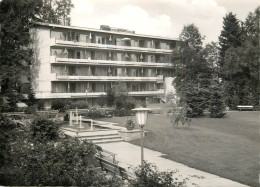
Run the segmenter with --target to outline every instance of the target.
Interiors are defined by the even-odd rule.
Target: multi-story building
[[[169,57],[177,44],[177,40],[165,37],[137,34],[133,31],[115,28],[103,25],[98,29],[94,29],[59,25],[42,23],[37,23],[31,32],[34,40],[34,49],[35,61],[32,68],[32,77],[34,90],[38,99],[43,99],[48,107],[51,103],[51,100],[59,98],[61,99],[68,98],[75,100],[87,100],[90,105],[95,105],[98,98],[104,96],[107,89],[109,89],[119,82],[126,85],[129,91],[129,95],[141,99],[148,98],[159,101],[165,94],[165,90],[168,84],[166,83],[167,77],[171,77],[172,73]]]

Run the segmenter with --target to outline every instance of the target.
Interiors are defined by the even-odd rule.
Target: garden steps
[[[118,135],[118,131],[116,130],[105,130],[101,131],[93,131],[83,132],[79,132],[79,136],[83,138],[100,136],[105,136],[114,135]]]
[[[89,137],[85,138],[87,137],[83,137],[80,139],[85,139],[90,141],[99,140],[110,139],[121,138],[117,135],[108,135],[106,136],[95,136]]]
[[[118,135],[118,131],[116,130],[109,130],[91,131],[78,131],[77,133],[77,130],[68,128],[63,128],[65,134],[73,137],[77,137],[81,139],[81,140],[85,140],[90,141],[95,144],[109,143],[112,142],[121,142],[125,140],[123,139]]]
[[[125,140],[123,139],[118,135],[118,131],[114,130],[111,131],[101,131],[98,133],[85,135],[81,135],[79,132],[79,135],[81,139],[81,140],[85,140],[90,141],[95,144],[105,143],[116,142],[120,142]],[[92,133],[94,133],[93,131]]]
[[[99,144],[110,143],[121,142],[125,140],[123,139],[119,137],[120,138],[111,139],[97,140],[92,141],[93,144]]]

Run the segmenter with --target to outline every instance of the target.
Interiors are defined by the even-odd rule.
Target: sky
[[[238,19],[244,21],[249,12],[253,12],[260,4],[259,0],[72,0],[74,7],[71,13],[71,25],[74,26],[93,28],[99,29],[101,25],[108,25],[112,27],[117,27],[132,30],[139,34],[144,34],[160,36],[165,36],[177,39],[184,26],[193,23],[198,27],[200,32],[205,38],[204,44],[212,41],[217,42],[218,38],[222,29],[223,17],[230,12],[235,13]]]

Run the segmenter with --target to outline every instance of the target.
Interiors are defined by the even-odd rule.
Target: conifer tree
[[[209,107],[210,117],[216,118],[220,118],[224,116],[226,114],[223,112],[225,107],[224,106],[223,92],[222,87],[221,87],[218,79],[216,78],[211,81],[210,92]]]
[[[241,45],[241,36],[240,38],[241,33],[241,29],[239,24],[239,20],[236,17],[231,11],[230,13],[226,15],[227,16],[223,18],[223,30],[221,31],[221,35],[219,36],[220,54],[221,59],[220,60],[220,66],[223,67],[224,63],[225,54],[227,50],[231,47],[233,47],[235,48]]]
[[[259,30],[260,8],[258,7],[254,12],[249,14],[244,23],[242,22],[240,28],[239,22],[236,18],[232,13],[228,14],[224,19],[224,23],[223,30],[219,38],[220,46],[220,75],[223,80],[225,100],[226,105],[227,105],[233,109],[235,109],[237,105],[257,105],[259,100],[259,92],[260,94],[259,85],[259,49],[260,51],[258,40],[259,42]]]

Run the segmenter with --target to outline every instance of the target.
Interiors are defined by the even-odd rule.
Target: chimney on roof
[[[100,25],[100,30],[104,30],[109,31],[112,29],[107,25]]]

